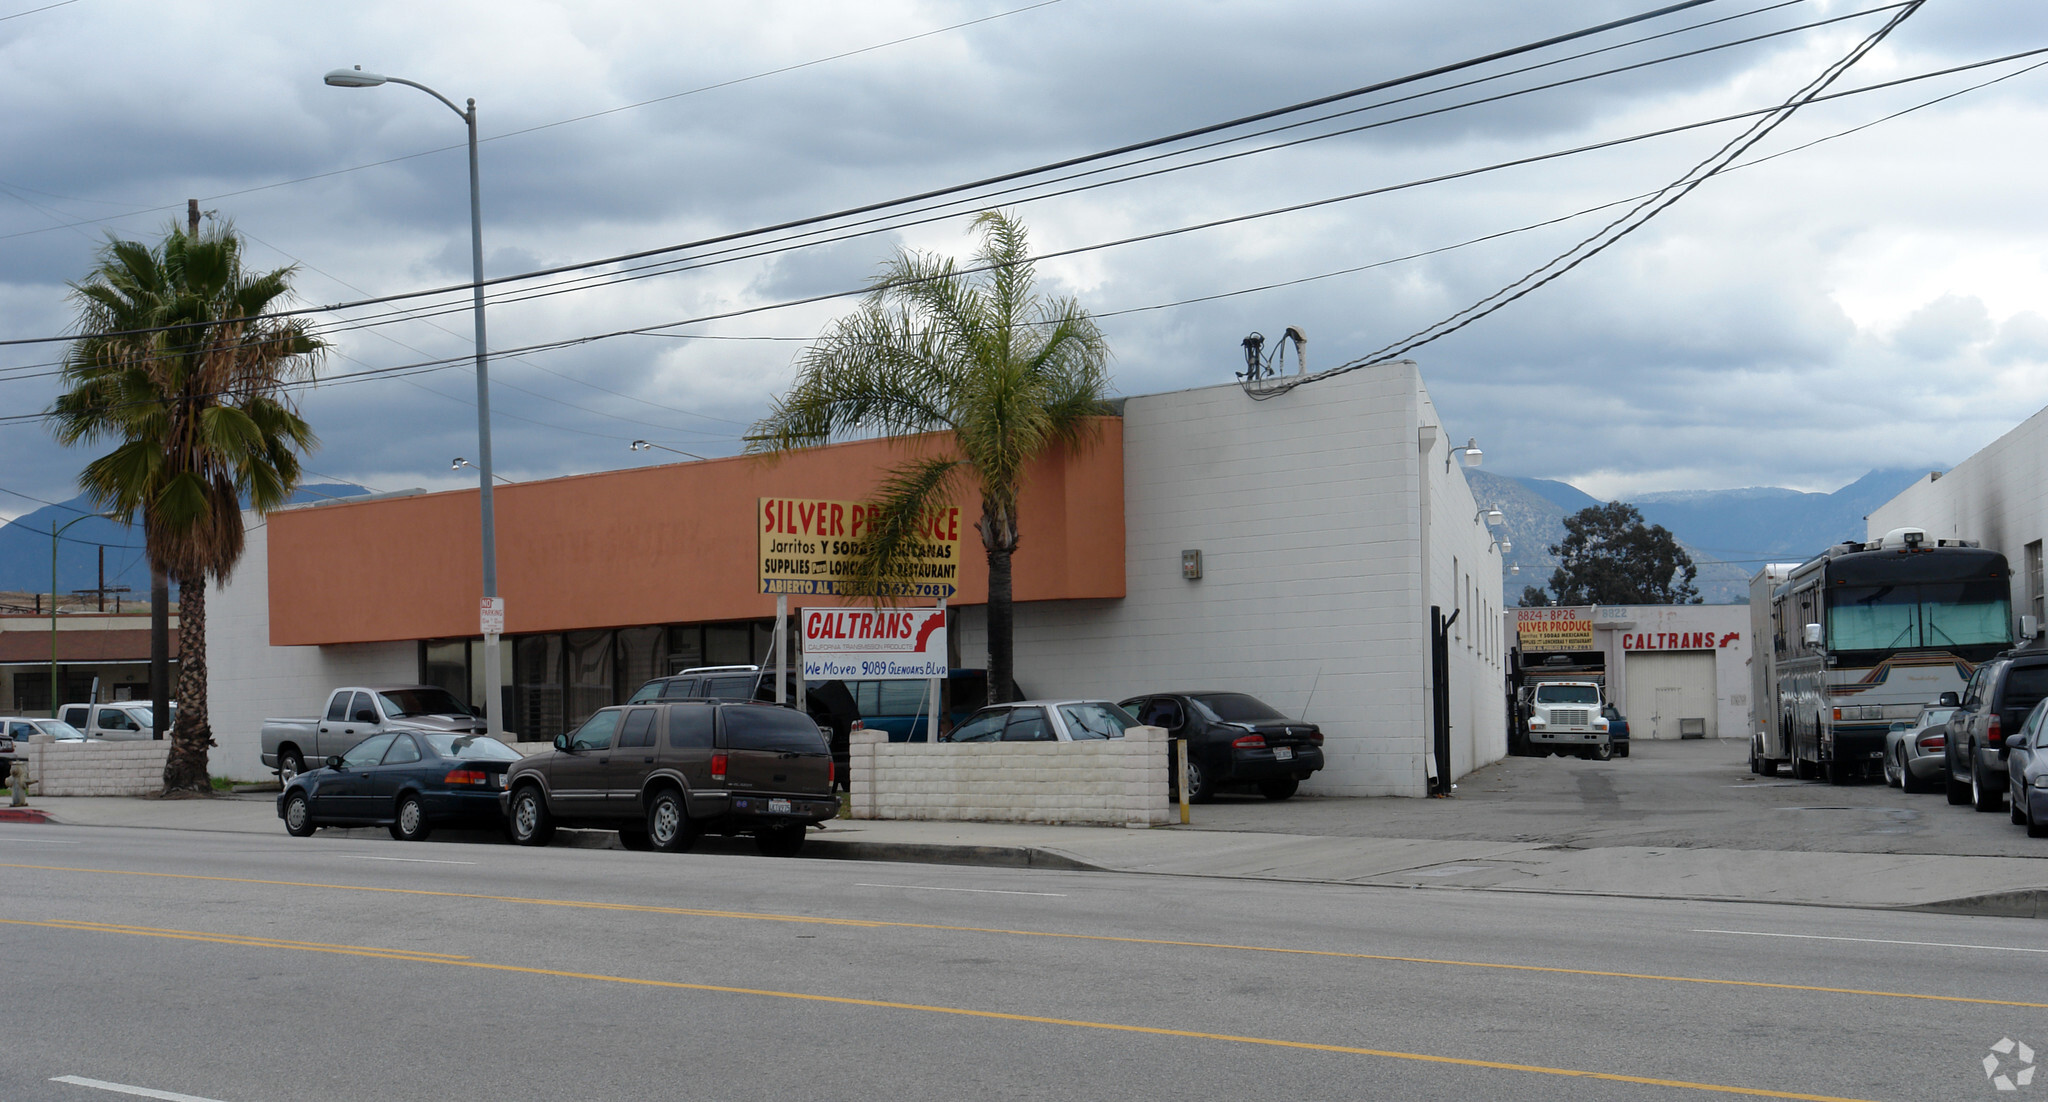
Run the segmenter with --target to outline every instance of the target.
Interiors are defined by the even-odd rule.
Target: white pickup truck
[[[344,753],[366,737],[388,730],[414,730],[486,735],[488,725],[443,688],[424,685],[389,685],[385,686],[346,686],[332,690],[325,711],[316,718],[266,718],[260,733],[261,760],[287,783],[311,762],[317,767],[330,757]]]
[[[1613,750],[1608,720],[1604,717],[1601,686],[1596,681],[1540,681],[1534,684],[1526,723],[1528,743],[1533,751],[1563,754],[1570,753],[1603,760],[1612,758]]]
[[[149,740],[157,736],[153,728],[153,704],[149,701],[123,701],[103,704],[66,704],[60,709],[59,717],[93,740]],[[169,705],[171,721],[175,722],[175,702]]]

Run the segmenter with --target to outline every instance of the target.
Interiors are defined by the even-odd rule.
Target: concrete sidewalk
[[[1924,910],[2048,919],[2048,849],[2039,858],[1627,846],[1580,848],[1539,842],[1310,835],[1165,827],[1147,830],[982,823],[834,820],[810,838],[806,857],[1067,869],[1443,890],[1505,891]],[[195,800],[70,797],[36,798],[32,811],[64,825],[282,834],[272,796],[237,796]],[[610,834],[577,831],[581,844],[617,846]]]

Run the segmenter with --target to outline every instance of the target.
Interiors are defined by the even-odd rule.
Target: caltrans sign
[[[803,672],[804,679],[873,679],[902,680],[944,678],[948,672],[945,610],[939,608],[893,609],[808,609],[801,611]]]

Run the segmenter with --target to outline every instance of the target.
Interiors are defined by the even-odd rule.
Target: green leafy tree
[[[773,454],[881,431],[889,436],[946,433],[952,447],[934,453],[926,448],[889,471],[875,492],[880,519],[857,564],[856,588],[886,595],[918,541],[918,522],[970,484],[979,490],[982,506],[977,526],[988,564],[988,679],[991,701],[1007,700],[1013,681],[1012,558],[1019,544],[1017,505],[1029,462],[1054,446],[1083,446],[1092,439],[1096,416],[1106,413],[1108,345],[1090,316],[1072,299],[1040,295],[1036,290],[1024,225],[1001,212],[989,211],[974,218],[982,240],[969,268],[960,269],[952,258],[905,251],[886,263],[857,311],[841,319],[800,357],[796,384],[747,435],[749,452]]]
[[[241,243],[230,226],[195,234],[173,227],[159,246],[111,238],[88,277],[72,285],[79,334],[61,368],[66,387],[47,415],[53,434],[65,445],[109,443],[113,449],[85,465],[79,484],[108,514],[143,523],[147,557],[180,586],[178,705],[164,777],[165,792],[209,790],[205,596],[208,581],[226,579],[244,552],[242,501],[261,514],[285,503],[302,478],[298,453],[315,445],[314,433],[292,406],[286,385],[310,377],[323,344],[299,320],[261,317],[286,303],[292,267],[254,274],[243,269]]]
[[[1696,566],[1668,530],[1659,525],[1646,525],[1637,509],[1620,502],[1588,507],[1563,520],[1567,533],[1563,542],[1548,549],[1560,562],[1547,587],[1558,605],[1609,604],[1681,604],[1702,602],[1694,585]]]
[[[1550,596],[1542,587],[1526,585],[1519,601],[1519,607],[1529,608],[1538,607],[1548,607],[1554,604]]]

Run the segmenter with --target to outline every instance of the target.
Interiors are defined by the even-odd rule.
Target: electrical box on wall
[[[1187,580],[1199,580],[1202,576],[1202,551],[1198,550],[1183,550],[1181,561],[1183,577]]]

